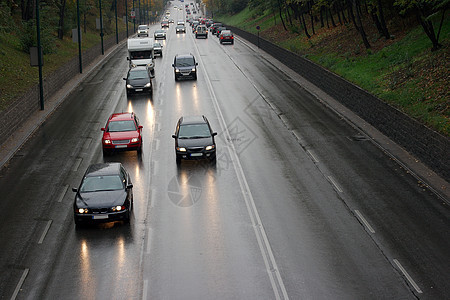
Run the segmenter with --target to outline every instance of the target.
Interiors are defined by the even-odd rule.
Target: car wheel
[[[130,222],[130,218],[131,220],[130,216],[130,212],[129,210],[125,216],[124,221],[125,224],[129,224]]]
[[[175,81],[178,81],[179,80],[177,76],[175,75],[174,79],[175,77]]]
[[[181,158],[177,156],[176,159],[176,164],[179,165],[181,164]]]
[[[193,76],[194,80],[197,80],[197,75],[196,74]]]
[[[103,156],[108,156],[109,155],[109,151],[105,149],[103,149]]]
[[[214,156],[210,158],[210,163],[212,164],[216,164],[217,161],[216,156],[215,154]]]

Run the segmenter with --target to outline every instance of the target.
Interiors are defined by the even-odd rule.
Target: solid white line
[[[375,231],[370,225],[367,221],[359,211],[360,210],[355,210],[355,212],[360,219],[363,223],[368,229],[371,233],[375,233]]]
[[[336,189],[340,192],[342,193],[343,191],[339,186],[334,180],[331,176],[328,176],[328,178]]]
[[[307,152],[313,160],[313,162],[317,163],[319,162],[317,158],[316,158],[311,150],[307,150]]]
[[[251,192],[242,167],[239,160],[234,144],[230,142],[227,148],[229,152],[240,186],[255,233],[258,243],[274,293],[276,299],[289,299],[287,292],[274,257],[271,247],[258,212]],[[226,125],[225,119],[219,106],[218,101],[213,89],[211,81],[207,73],[203,63],[196,44],[194,44],[198,55],[201,67],[203,71],[216,114],[223,132],[227,141],[232,141],[231,136]]]
[[[29,268],[26,268],[23,273],[18,283],[12,296],[11,295],[11,300],[15,300],[29,272]]]
[[[68,185],[64,185],[62,190],[58,198],[57,202],[62,202],[63,199],[69,187]]]
[[[81,165],[82,159],[83,158],[77,158],[75,161],[73,168],[74,173],[75,172],[78,171],[79,166]]]
[[[422,291],[412,278],[408,273],[403,267],[397,259],[393,259],[394,262],[397,266],[399,268],[410,283],[415,289],[418,293],[423,293]]]
[[[44,239],[45,238],[52,223],[52,220],[50,220],[48,221],[43,233],[42,233],[41,237],[38,242],[38,244],[42,244]]]

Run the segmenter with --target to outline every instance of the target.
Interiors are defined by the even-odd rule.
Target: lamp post
[[[116,44],[118,44],[118,31],[117,16],[117,0],[114,0],[115,12],[115,19],[116,35]]]
[[[37,39],[38,60],[39,77],[40,95],[40,106],[41,110],[44,110],[44,103],[43,88],[42,67],[42,58],[41,45],[40,30],[40,26],[39,5],[39,0],[36,0],[36,19]]]
[[[82,73],[82,62],[81,45],[81,38],[80,21],[79,4],[79,0],[77,0],[77,24],[78,40],[79,64],[79,72]]]
[[[99,0],[99,4],[100,18],[100,29],[101,43],[101,47],[102,55],[104,55],[104,51],[103,38],[103,27],[102,10],[102,5],[101,0]]]

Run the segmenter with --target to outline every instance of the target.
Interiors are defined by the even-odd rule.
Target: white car
[[[149,35],[149,29],[148,25],[139,25],[138,28],[138,33],[137,31],[138,37],[148,37]]]
[[[164,39],[165,41],[166,37],[166,34],[165,30],[159,29],[161,30],[156,30],[154,33],[154,37],[155,41],[157,39]]]

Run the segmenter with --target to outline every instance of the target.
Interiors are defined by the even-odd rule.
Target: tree
[[[449,6],[450,0],[396,0],[394,4],[395,5],[401,8],[401,14],[405,14],[410,13],[414,14],[418,22],[422,27],[427,36],[432,43],[432,52],[442,47],[442,46],[439,42],[439,37],[443,22],[445,17],[445,13]],[[442,14],[440,20],[438,33],[436,34],[433,24],[432,19],[438,16],[441,12]]]

